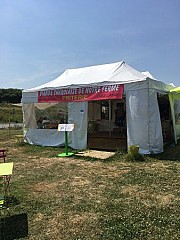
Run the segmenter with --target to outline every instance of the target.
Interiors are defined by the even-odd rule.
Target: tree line
[[[19,103],[21,102],[22,94],[22,89],[19,89],[10,88],[6,89],[0,89],[0,103],[4,102],[15,103]]]

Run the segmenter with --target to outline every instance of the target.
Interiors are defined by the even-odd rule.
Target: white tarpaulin
[[[71,136],[72,142],[70,145],[72,148],[77,149],[85,149],[87,146],[87,112],[88,106],[87,102],[73,102],[68,104],[68,121],[69,123],[73,123],[75,126],[74,131],[68,134],[72,135]]]
[[[126,94],[126,106],[128,114],[127,115],[127,134],[128,146],[135,145],[140,145],[140,153],[145,154],[158,153],[163,151],[163,141],[162,134],[160,117],[158,109],[157,99],[157,95],[155,91],[147,89],[128,91]]]

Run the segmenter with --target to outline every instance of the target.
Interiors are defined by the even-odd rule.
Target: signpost
[[[59,124],[58,127],[58,131],[66,133],[65,134],[65,152],[63,153],[58,154],[59,157],[66,157],[74,155],[74,153],[72,152],[68,152],[68,131],[73,131],[74,127],[74,124]]]

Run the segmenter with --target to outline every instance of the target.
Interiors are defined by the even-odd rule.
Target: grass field
[[[18,200],[19,204],[13,204],[8,208],[11,216],[22,213],[26,213],[28,217],[28,237],[22,239],[38,240],[36,239],[89,240],[113,240],[117,239],[150,240],[155,240],[159,239],[168,240],[176,240],[180,239],[179,228],[179,173],[180,145],[173,148],[166,147],[165,153],[156,156],[146,157],[144,162],[132,162],[126,160],[126,154],[122,152],[117,152],[114,156],[104,160],[95,158],[75,156],[68,158],[58,158],[57,154],[64,151],[64,149],[47,147],[34,146],[22,143],[18,143],[14,135],[21,134],[20,130],[12,130],[9,135],[8,130],[0,130],[0,148],[6,148],[8,151],[8,161],[14,161],[14,171],[11,180],[11,194]],[[7,210],[1,210],[2,217],[7,215]]]
[[[6,103],[0,103],[0,123],[8,123],[9,121],[11,122],[22,123],[22,107],[18,107],[12,104]]]

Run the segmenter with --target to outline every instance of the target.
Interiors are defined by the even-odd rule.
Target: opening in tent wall
[[[175,119],[175,123],[176,131],[177,140],[179,140],[180,138],[180,100],[175,100],[174,103]]]
[[[25,104],[23,105],[24,125],[24,131],[25,141],[31,144],[35,144],[45,146],[64,146],[64,142],[65,140],[64,136],[64,132],[57,131],[58,127],[58,124],[71,123],[75,124],[75,128],[72,132],[68,132],[69,146],[76,149],[83,149],[87,147],[87,102],[73,102],[68,103],[62,102],[64,103],[37,103]]]
[[[24,104],[23,106],[24,120],[24,124],[25,128],[45,129],[57,129],[58,122],[59,123],[65,123],[66,121],[66,117],[68,110],[68,108],[67,103],[32,103],[28,104]]]
[[[172,119],[174,131],[175,143],[177,143],[177,142],[180,138],[180,94],[176,95],[178,94],[169,93],[169,98],[171,107]]]
[[[32,103],[28,104],[23,104],[24,127],[24,131],[25,141],[31,144],[35,144],[45,146],[59,146],[64,144],[64,134],[57,131],[58,125],[60,123],[66,123],[67,119],[68,106],[67,103]]]
[[[173,141],[173,142],[175,141],[174,137],[174,133],[172,121],[172,117],[170,103],[169,99],[168,94],[159,94],[159,92],[157,96],[159,108],[161,121],[162,131],[163,135],[163,139],[164,143],[169,143]]]
[[[125,95],[122,99],[110,100],[106,99],[101,101],[90,101],[88,104],[88,146],[89,148],[109,150],[126,149],[127,147],[127,139],[126,116],[126,112]]]
[[[175,100],[174,103],[175,119],[175,124],[178,126],[180,126],[180,100]]]
[[[109,134],[109,130],[113,135],[113,130],[115,130],[115,128],[118,128],[118,125],[123,125],[125,128],[126,123],[125,108],[126,107],[125,102],[125,97],[122,98],[124,99],[113,100],[93,101],[89,102],[88,105],[88,131],[89,133],[93,133],[95,129],[92,128],[95,127],[97,132],[108,132]]]

